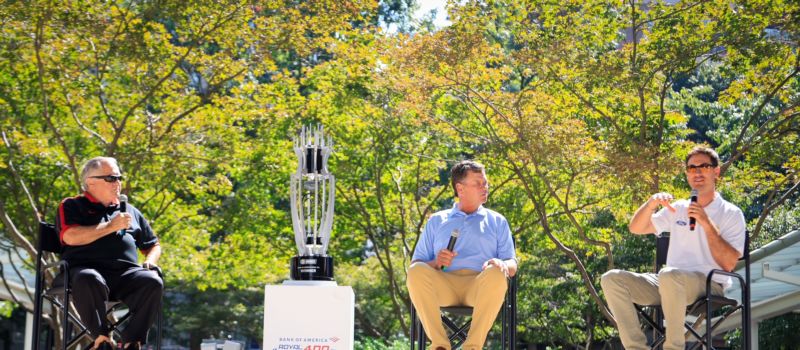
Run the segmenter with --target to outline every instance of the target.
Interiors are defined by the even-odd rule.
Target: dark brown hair
[[[687,165],[690,158],[695,155],[702,154],[707,155],[711,160],[711,164],[715,167],[719,166],[720,160],[719,156],[716,151],[710,148],[702,146],[696,146],[688,153],[685,159],[685,165]]]
[[[456,189],[456,184],[461,182],[467,177],[469,172],[477,172],[482,173],[485,171],[485,167],[479,163],[471,160],[463,160],[453,166],[450,171],[451,183],[454,193],[455,197],[458,197],[458,193]]]

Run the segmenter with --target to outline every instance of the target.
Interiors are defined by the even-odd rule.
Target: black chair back
[[[656,259],[654,272],[658,273],[663,266],[666,265],[669,246],[670,236],[670,232],[665,232],[656,237]]]
[[[38,249],[36,256],[36,268],[34,306],[34,318],[32,328],[33,332],[32,339],[32,345],[34,350],[38,350],[40,346],[39,339],[42,319],[41,318],[43,302],[44,284],[44,269],[43,265],[47,265],[44,260],[46,252],[60,254],[63,248],[61,244],[59,235],[55,225],[41,221],[39,224],[39,234],[37,247]],[[63,334],[67,334],[67,330],[68,322],[64,321],[64,325]],[[63,319],[66,319],[68,314],[64,308]],[[66,342],[63,348],[66,349]],[[68,299],[65,304],[69,304]]]
[[[59,233],[56,229],[55,225],[45,222],[39,222],[39,237],[38,246],[39,254],[40,256],[42,251],[60,254],[62,252],[63,248],[61,244]]]

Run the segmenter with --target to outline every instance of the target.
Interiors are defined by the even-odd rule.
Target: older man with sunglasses
[[[670,239],[666,265],[658,274],[611,270],[602,276],[601,284],[611,311],[615,318],[622,343],[626,349],[650,349],[646,343],[646,338],[640,327],[638,317],[633,304],[662,306],[666,328],[666,338],[663,349],[685,349],[684,320],[687,306],[705,294],[707,274],[713,269],[732,270],[743,252],[746,226],[742,211],[736,206],[724,200],[715,188],[720,175],[719,156],[711,148],[697,147],[688,153],[685,163],[687,180],[690,187],[697,192],[697,202],[684,199],[673,202],[673,195],[663,192],[652,195],[635,213],[629,225],[630,231],[635,234],[670,232]],[[723,289],[731,285],[730,277],[716,275],[712,284],[712,293],[718,295],[723,294]],[[697,223],[693,230],[692,218]]]
[[[130,321],[121,334],[125,349],[139,349],[146,340],[148,330],[154,321],[161,304],[163,281],[155,270],[157,261],[161,254],[161,247],[148,222],[137,208],[127,204],[121,213],[120,197],[122,176],[116,159],[108,157],[96,157],[86,162],[81,173],[83,193],[75,197],[64,199],[59,207],[57,226],[63,246],[62,258],[69,263],[74,303],[82,321],[95,339],[93,349],[114,349],[109,332],[105,302],[118,299],[129,307],[131,314]],[[137,247],[144,254],[145,258],[143,265],[138,264]]]

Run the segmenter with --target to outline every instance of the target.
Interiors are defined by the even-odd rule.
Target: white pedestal
[[[281,285],[265,285],[265,297],[263,350],[352,350],[354,339],[354,293],[350,286],[337,286],[335,282],[313,281],[288,281]]]

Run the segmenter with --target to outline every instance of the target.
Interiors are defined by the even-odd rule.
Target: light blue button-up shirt
[[[495,257],[504,260],[516,258],[514,245],[509,225],[504,216],[494,211],[481,206],[471,214],[467,214],[460,210],[457,203],[452,208],[435,213],[429,219],[415,249],[412,261],[433,261],[440,249],[446,249],[453,229],[458,229],[459,235],[453,249],[457,254],[448,270],[470,269],[476,271],[481,271],[484,262]]]

